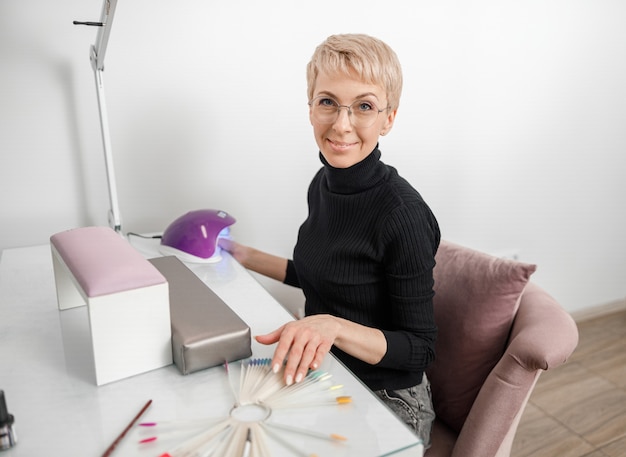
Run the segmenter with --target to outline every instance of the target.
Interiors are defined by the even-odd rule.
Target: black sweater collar
[[[381,153],[377,146],[369,155],[360,162],[347,168],[335,168],[329,164],[320,151],[319,156],[324,166],[324,175],[327,186],[330,192],[341,194],[354,194],[368,189],[375,186],[385,177],[387,170],[383,162],[380,161]]]

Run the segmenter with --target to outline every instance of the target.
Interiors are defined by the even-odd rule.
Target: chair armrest
[[[503,356],[485,381],[473,405],[457,440],[452,457],[495,457],[510,454],[511,445],[519,420],[541,371],[563,364],[575,349],[578,342],[578,331],[574,321],[558,302],[537,285],[529,283],[521,298],[520,305],[513,324],[508,346]]]
[[[539,369],[546,370],[556,367],[564,363],[574,351],[578,343],[578,329],[573,319],[554,298],[536,284],[529,283],[526,288],[521,298],[520,305],[513,324],[507,354],[513,358],[524,368],[530,371]]]

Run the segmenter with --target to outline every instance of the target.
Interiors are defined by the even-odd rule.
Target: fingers
[[[267,345],[275,343],[279,340],[283,330],[284,326],[281,326],[281,327],[275,330],[274,331],[264,335],[259,335],[255,336],[255,338],[259,343]]]
[[[318,347],[316,352],[310,364],[310,369],[318,369],[321,365],[324,359],[326,354],[330,352],[332,345],[326,342],[322,342]]]
[[[274,331],[264,335],[255,336],[255,338],[259,343],[267,345],[273,344],[279,342],[274,354],[271,364],[273,370],[276,374],[283,365],[289,351],[290,343],[287,342],[284,334],[285,324]]]
[[[231,253],[234,248],[235,243],[231,239],[222,237],[218,237],[217,243],[218,242],[219,247]]]
[[[219,247],[223,250],[228,252],[239,262],[243,264],[245,263],[247,256],[247,247],[238,243],[232,239],[223,237],[218,237],[217,243]]]
[[[272,362],[272,367],[274,372],[277,373],[284,364],[285,366],[285,371],[284,376],[285,382],[289,385],[293,383],[293,369],[289,367],[294,363],[288,361],[292,358],[295,360],[297,356],[293,351],[293,345],[295,336],[293,330],[287,330],[287,325],[282,327],[282,331],[275,350]],[[289,360],[286,359],[289,354]]]
[[[273,371],[278,372],[284,365],[284,381],[288,385],[302,381],[306,376],[309,370],[319,368],[325,356],[331,350],[332,342],[327,340],[320,331],[300,324],[301,320],[294,323],[289,323],[268,334],[256,336],[255,339],[262,344],[272,344],[278,342],[271,362]]]
[[[303,380],[311,366],[311,364],[317,353],[319,345],[319,337],[310,334],[309,338],[296,338],[291,346],[285,369],[285,381],[287,385],[291,385],[294,381],[298,383]]]

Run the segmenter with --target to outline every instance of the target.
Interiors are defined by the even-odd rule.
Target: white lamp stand
[[[104,59],[115,11],[117,0],[104,0],[100,20],[100,22],[84,22],[74,21],[74,24],[81,25],[97,26],[99,29],[97,35],[95,44],[91,46],[90,53],[90,60],[94,72],[97,94],[100,121],[109,195],[110,209],[108,216],[108,223],[116,232],[121,233],[121,222],[115,176],[106,104],[104,92],[104,80],[103,76],[104,68]]]

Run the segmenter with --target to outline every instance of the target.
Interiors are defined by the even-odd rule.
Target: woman
[[[380,136],[388,134],[395,122],[402,86],[402,71],[396,55],[384,42],[369,36],[349,34],[331,36],[317,47],[307,67],[309,115],[323,166],[312,180],[308,192],[309,215],[300,228],[292,260],[281,258],[229,240],[222,240],[220,244],[248,269],[302,289],[306,299],[304,318],[284,325],[270,333],[255,337],[262,344],[277,343],[272,362],[275,372],[285,365],[285,383],[301,382],[308,370],[317,368],[330,350],[415,430],[428,448],[434,414],[425,370],[433,360],[436,335],[432,304],[434,259],[440,240],[439,228],[435,217],[418,192],[391,167],[382,162],[378,144]]]

